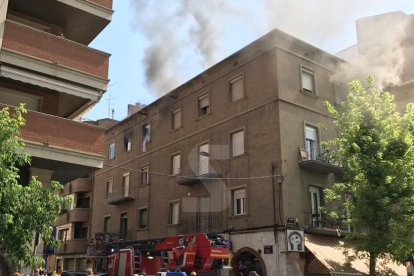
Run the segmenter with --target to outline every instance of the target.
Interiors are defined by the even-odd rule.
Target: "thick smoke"
[[[299,0],[210,0],[206,1],[192,0],[177,0],[171,1],[149,0],[131,0],[136,16],[135,24],[147,39],[144,62],[146,70],[146,79],[148,88],[160,95],[167,93],[191,76],[193,76],[212,65],[220,59],[246,45],[229,46],[235,41],[240,41],[240,37],[247,37],[252,41],[274,28],[278,28],[292,35],[321,48],[336,51],[342,49],[355,42],[352,36],[355,32],[353,21],[358,18],[374,14],[379,12],[367,13],[375,5],[382,5],[390,0],[311,0],[307,1]],[[381,48],[372,47],[356,62],[354,67],[343,67],[337,77],[346,76],[354,79],[355,75],[350,73],[362,72],[355,77],[365,78],[368,73],[374,74],[383,84],[389,84],[399,80],[395,77],[401,72],[400,68],[403,61],[399,44],[403,28],[399,28],[396,32],[392,32],[393,37],[391,45],[384,43]],[[378,52],[384,53],[384,60],[379,60],[373,66],[372,59],[377,56]],[[393,67],[393,72],[384,69]],[[225,51],[231,48],[231,52]]]
[[[405,70],[407,54],[404,44],[408,36],[407,34],[411,17],[399,12],[365,18],[357,21],[357,29],[358,43],[355,55],[350,59],[350,63],[345,63],[340,66],[334,78],[343,82],[347,82],[353,79],[364,79],[369,75],[373,75],[378,85],[383,88],[400,84]]]

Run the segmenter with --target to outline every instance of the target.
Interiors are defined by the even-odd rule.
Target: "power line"
[[[245,177],[209,177],[189,175],[180,175],[164,173],[151,171],[145,171],[146,172],[144,173],[150,174],[169,177],[174,177],[186,179],[192,179],[213,180],[249,180],[264,179],[277,177],[281,177],[281,175],[267,175],[263,176]],[[120,166],[114,166],[106,164],[105,166],[114,168],[118,168],[128,170],[135,171],[140,173],[144,171],[138,170],[137,169]]]

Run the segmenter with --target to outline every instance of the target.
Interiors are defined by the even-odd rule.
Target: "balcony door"
[[[321,222],[321,216],[320,212],[321,204],[321,195],[320,188],[314,187],[309,187],[310,198],[311,208],[312,226],[317,227],[318,227]]]
[[[316,160],[316,158],[319,153],[319,148],[318,133],[317,128],[312,126],[306,125],[305,128],[305,145],[306,151],[310,160]]]
[[[209,144],[204,144],[199,146],[199,153],[198,160],[199,162],[198,167],[199,171],[199,175],[201,175],[209,173]]]
[[[209,224],[210,204],[210,196],[206,196],[204,197],[199,197],[198,199],[197,214],[197,228],[198,232],[208,232],[209,228]]]

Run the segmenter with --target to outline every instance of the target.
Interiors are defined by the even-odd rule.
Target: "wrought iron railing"
[[[321,212],[318,213],[311,210],[307,210],[309,211],[305,211],[305,227],[308,229],[330,229],[334,230],[338,229],[342,231],[351,231],[351,230],[350,226],[346,224],[344,219],[335,219]]]
[[[334,151],[332,150],[326,149],[322,147],[320,143],[318,143],[311,141],[307,141],[304,148],[305,152],[305,157],[303,157],[303,161],[310,160],[312,160],[324,163],[342,167],[342,162],[336,159],[334,155]]]

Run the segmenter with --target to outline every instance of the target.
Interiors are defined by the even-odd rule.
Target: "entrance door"
[[[197,231],[200,232],[208,232],[209,228],[209,224],[210,204],[210,196],[207,196],[203,197],[199,197],[198,200],[198,206],[197,215],[198,213],[197,220]]]

